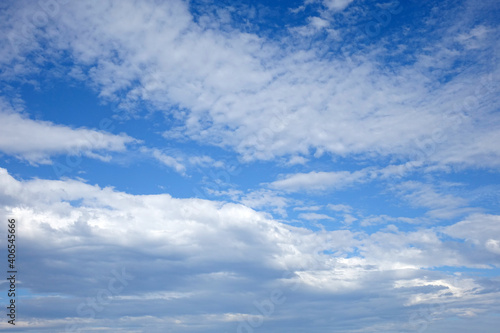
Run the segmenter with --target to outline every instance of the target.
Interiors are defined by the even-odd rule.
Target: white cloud
[[[308,23],[307,25],[290,28],[291,33],[296,33],[302,36],[307,37],[326,30],[331,34],[335,35],[335,31],[332,29],[328,29],[330,22],[317,16],[313,16],[308,18]]]
[[[395,223],[400,224],[398,223],[411,224],[422,224],[425,222],[429,222],[424,218],[419,217],[415,218],[401,217],[395,217],[384,215],[376,215],[374,216],[362,217],[361,220],[360,225],[364,227],[374,225],[380,224]],[[387,230],[391,230],[394,228],[398,228],[393,225],[389,225]]]
[[[456,37],[456,40],[464,45],[468,49],[478,49],[482,47],[482,43],[486,42],[487,38],[486,38],[489,33],[495,33],[484,25],[478,25],[467,32],[463,32]]]
[[[357,183],[363,183],[371,181],[378,178],[385,179],[392,177],[401,177],[414,168],[423,164],[420,162],[408,162],[401,165],[392,165],[382,168],[369,167],[356,171],[344,171],[318,172],[314,171],[307,173],[299,173],[287,175],[282,179],[276,180],[268,185],[272,188],[289,192],[308,191],[314,191],[337,190],[351,186]]]
[[[444,232],[450,236],[467,240],[495,254],[500,254],[500,221],[499,216],[483,214],[473,214],[464,220],[451,226],[444,228]]]
[[[466,213],[470,213],[478,210],[471,207],[466,199],[450,194],[443,193],[443,190],[439,191],[435,186],[414,181],[408,181],[403,183],[392,186],[395,191],[412,205],[416,207],[423,207],[431,209],[427,213],[430,217],[443,219],[452,218]],[[444,186],[445,190],[448,186]]]
[[[319,172],[301,173],[290,175],[283,179],[274,181],[269,186],[273,188],[290,192],[303,191],[320,191],[330,189],[340,189],[353,184],[354,183],[362,181],[366,173],[361,171],[352,172],[344,171],[340,171],[336,172]]]
[[[130,331],[130,327],[148,331],[205,332],[234,331],[240,320],[260,320],[252,304],[269,298],[270,290],[285,291],[287,300],[265,322],[261,330],[294,332],[306,326],[327,332],[388,332],[416,330],[409,321],[417,305],[442,304],[432,321],[459,316],[475,316],[489,322],[500,301],[496,276],[452,276],[440,268],[500,268],[499,216],[474,213],[468,201],[444,187],[409,181],[391,188],[414,206],[428,209],[427,216],[414,218],[371,215],[365,217],[349,205],[294,201],[280,192],[321,191],[341,189],[375,180],[392,180],[418,169],[428,171],[458,166],[495,168],[500,165],[498,99],[498,28],[472,25],[458,18],[442,37],[442,26],[433,30],[432,39],[419,31],[416,38],[404,29],[393,35],[387,34],[374,46],[362,36],[338,39],[336,22],[324,19],[348,8],[352,0],[323,0],[329,11],[312,15],[302,33],[328,32],[328,44],[295,34],[279,40],[230,27],[234,8],[216,9],[217,14],[194,13],[198,2],[172,1],[71,2],[55,0],[61,10],[39,27],[25,23],[41,10],[22,0],[0,6],[0,78],[19,82],[32,79],[30,74],[66,75],[85,82],[105,99],[132,113],[148,108],[165,114],[169,121],[163,137],[175,140],[192,140],[234,151],[245,161],[277,159],[294,170],[307,170],[308,162],[327,154],[339,159],[355,156],[362,165],[403,162],[353,171],[318,171],[287,174],[257,190],[246,192],[230,188],[228,164],[205,155],[194,156],[160,147],[138,149],[184,176],[191,168],[219,167],[212,181],[229,189],[207,189],[213,195],[224,195],[241,204],[195,199],[177,199],[167,195],[136,195],[75,180],[18,180],[0,167],[0,215],[18,217],[21,249],[31,255],[23,257],[24,315],[19,326],[42,331],[61,331],[66,324],[83,323],[93,329]],[[3,106],[0,115],[0,151],[34,163],[49,163],[52,156],[65,153],[108,160],[107,152],[125,151],[134,138],[28,119]],[[110,271],[125,267],[136,277],[121,294],[112,296],[104,314],[84,319],[77,307],[107,285]],[[293,204],[300,218],[314,221],[335,219],[349,225],[357,220],[365,230],[311,230],[289,226],[258,210],[265,209],[286,217],[286,208]],[[478,330],[474,322],[461,323],[458,330],[454,320],[444,320],[430,332]],[[444,227],[429,227],[429,223],[465,215],[460,222]],[[381,224],[403,222],[410,231],[402,231],[393,224],[379,230]],[[402,38],[422,51],[409,52],[398,38]],[[50,320],[38,311],[41,305],[52,310]],[[12,53],[9,41],[22,36]],[[71,61],[73,68],[60,66]]]
[[[343,212],[350,212],[352,211],[352,207],[348,205],[340,204],[329,204],[328,203],[327,208],[332,210],[334,211]]]
[[[223,169],[223,172],[211,173],[210,174],[214,181],[219,181],[222,179],[215,179],[219,176],[226,178],[227,175],[232,175],[237,173],[236,166],[224,161],[218,161],[206,155],[190,155],[176,149],[168,149],[150,148],[143,146],[138,150],[142,153],[153,158],[162,164],[173,169],[178,173],[184,176],[188,176],[188,169],[196,167],[201,168],[210,168]]]
[[[191,165],[196,165],[204,167],[214,167],[219,168],[224,166],[224,163],[221,161],[216,161],[209,156],[204,155],[202,156],[190,156],[188,160]]]
[[[325,28],[329,26],[329,22],[319,17],[311,17],[310,20],[310,24],[316,28],[319,29]]]
[[[299,207],[294,207],[293,210],[296,211],[317,211],[323,208],[322,207],[322,206],[303,206]]]
[[[102,153],[115,152],[122,152],[127,149],[127,145],[138,141],[124,134],[118,135],[114,135],[106,132],[82,128],[74,129],[68,126],[58,125],[51,122],[33,120],[12,111],[4,105],[0,104],[0,151],[4,153],[32,163],[50,164],[52,156],[61,154],[76,155],[82,154],[89,157],[104,160],[109,160],[109,157],[101,155]]]
[[[434,68],[453,73],[451,68],[458,59],[476,56],[454,46],[453,41],[444,37],[431,43],[420,53],[415,53],[415,64],[394,65],[389,69],[378,60],[391,52],[383,48],[360,50],[330,59],[320,59],[314,51],[297,50],[270,39],[228,28],[222,32],[194,22],[185,2],[171,1],[159,4],[147,1],[140,4],[124,1],[119,7],[107,2],[88,4],[83,2],[69,3],[64,6],[64,11],[49,24],[48,29],[55,32],[46,36],[50,45],[57,49],[68,50],[75,62],[100,90],[102,98],[117,100],[117,95],[126,96],[120,105],[131,110],[137,103],[145,102],[153,108],[172,114],[181,124],[169,130],[166,135],[177,138],[188,138],[202,142],[232,148],[246,160],[302,155],[305,159],[312,154],[320,152],[343,156],[358,154],[369,156],[409,155],[423,138],[433,138],[436,132],[446,139],[446,144],[437,143],[435,152],[425,157],[434,163],[494,167],[500,162],[498,147],[487,142],[495,142],[497,132],[492,124],[485,121],[485,115],[495,111],[499,104],[493,97],[498,88],[491,85],[488,94],[473,92],[482,86],[479,72],[492,73],[495,82],[499,72],[497,62],[477,62],[478,69],[452,76],[446,83],[429,85],[429,79],[436,76]],[[454,126],[451,117],[443,117],[443,110],[454,110],[456,105],[465,95],[477,98],[478,112],[471,113],[469,121],[484,124],[484,128],[471,130],[466,122]],[[496,32],[477,27],[461,34],[463,40],[482,38],[480,48],[469,51],[491,52],[495,44]],[[351,1],[330,1],[324,4],[333,9],[345,8]],[[465,142],[468,149],[461,150]],[[315,25],[323,26],[322,20]]]
[[[287,216],[286,208],[291,200],[288,198],[279,195],[273,191],[268,190],[264,189],[253,191],[245,194],[239,193],[240,197],[238,198],[233,197],[233,199],[240,203],[251,208],[260,210],[265,209],[269,210],[283,217]],[[234,194],[237,192],[231,191],[230,194]]]
[[[301,156],[294,156],[289,159],[289,161],[285,164],[290,165],[294,165],[299,164],[304,165],[309,160]]]
[[[233,202],[240,203],[253,209],[269,212],[283,218],[287,218],[287,208],[295,203],[297,201],[282,195],[278,192],[263,188],[254,190],[250,190],[246,192],[235,189],[219,190],[208,188],[207,187],[206,192],[220,198],[228,199]],[[305,207],[299,208],[295,207],[294,210],[314,210],[316,207]]]
[[[489,128],[485,128],[482,131],[479,126],[475,126],[475,129],[469,128],[476,133],[474,140],[464,136],[454,138],[445,144],[443,144],[443,149],[438,150],[431,156],[431,160],[435,161],[439,165],[445,166],[450,165],[455,165],[468,168],[495,168],[500,166],[500,148],[495,144],[500,138],[500,133],[498,130],[500,122],[496,116],[492,116],[489,121]]]
[[[340,11],[344,9],[355,0],[323,0],[323,4],[329,9],[335,11]]]
[[[182,164],[182,160],[179,158],[174,157],[166,154],[160,150],[156,148],[151,148],[141,147],[140,151],[145,154],[149,154],[164,165],[170,167],[180,174],[185,175],[186,167]]]
[[[358,220],[358,219],[350,214],[344,214],[344,221],[343,221],[344,223],[349,225],[350,224]]]
[[[351,308],[359,309],[359,302],[372,305],[371,315],[388,313],[383,304],[394,303],[393,325],[403,325],[410,312],[403,304],[417,304],[439,296],[454,312],[466,305],[477,313],[499,303],[495,292],[486,288],[484,280],[458,278],[455,284],[447,274],[425,269],[442,265],[479,267],[491,264],[500,265],[499,260],[487,255],[495,245],[490,230],[498,222],[498,216],[480,217],[482,222],[474,227],[473,220],[461,222],[445,230],[450,236],[485,241],[485,247],[470,251],[465,243],[442,242],[435,230],[424,230],[406,233],[395,230],[377,232],[371,235],[343,230],[317,232],[280,223],[242,205],[195,199],[175,199],[168,195],[133,195],[72,180],[16,180],[4,169],[0,169],[0,210],[2,215],[18,218],[18,233],[23,236],[23,250],[33,254],[25,258],[23,285],[29,292],[23,301],[27,308],[41,301],[51,304],[52,313],[60,318],[58,323],[24,317],[34,325],[52,327],[53,332],[69,322],[102,327],[113,325],[131,325],[144,319],[142,308],[158,327],[172,327],[181,332],[179,324],[194,332],[201,324],[205,332],[220,331],[221,322],[239,324],[229,318],[246,318],[253,315],[252,303],[267,299],[272,288],[281,290],[289,301],[266,324],[288,327],[288,318],[300,316],[305,306],[340,310],[334,321],[352,325],[343,317],[352,315]],[[135,277],[120,294],[110,300],[106,321],[97,317],[87,321],[78,318],[78,306],[101,288],[105,288],[113,270],[121,270],[125,265],[128,274]],[[321,309],[310,313],[310,319],[327,318]],[[451,295],[440,289],[410,289],[438,286],[452,290]],[[343,296],[340,303],[336,297],[317,297],[318,293]],[[370,292],[375,287],[383,292],[383,298]],[[43,293],[62,297],[51,298]],[[39,295],[35,298],[30,297],[30,293]],[[214,299],[219,300],[214,308]]]
[[[314,213],[310,212],[312,213],[301,213],[297,216],[301,219],[310,220],[308,221],[327,220],[335,220],[334,218],[325,214]]]

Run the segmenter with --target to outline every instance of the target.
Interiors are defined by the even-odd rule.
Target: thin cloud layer
[[[122,152],[127,149],[127,145],[138,141],[127,135],[114,135],[106,132],[81,128],[75,129],[65,126],[59,125],[46,121],[39,121],[33,120],[14,112],[10,109],[2,106],[2,110],[0,110],[0,151],[5,154],[14,156],[32,163],[51,164],[51,156],[63,154],[70,155],[78,155],[82,154],[92,158],[97,158],[103,160],[109,160],[110,156],[102,155],[111,152]]]

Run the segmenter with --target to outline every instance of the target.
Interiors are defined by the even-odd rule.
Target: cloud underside
[[[209,331],[215,327],[236,328],[260,313],[255,303],[268,301],[272,292],[281,292],[286,301],[275,304],[276,312],[268,322],[267,331],[275,327],[292,329],[297,320],[311,323],[331,317],[330,327],[349,325],[354,318],[391,312],[392,318],[384,321],[385,325],[409,329],[414,324],[407,319],[419,307],[433,306],[433,316],[441,319],[453,316],[468,318],[488,313],[498,301],[498,292],[489,287],[487,280],[450,274],[434,269],[438,267],[465,267],[488,270],[500,266],[500,216],[476,214],[450,226],[402,232],[393,229],[370,234],[345,230],[315,232],[283,224],[242,205],[196,199],[175,199],[168,195],[133,195],[72,180],[59,181],[43,180],[18,181],[2,169],[0,173],[2,215],[17,218],[23,276],[22,287],[28,289],[33,296],[23,299],[23,307],[35,318],[42,303],[52,309],[52,315],[39,321],[41,329],[74,322],[84,325],[133,325],[147,316],[149,322],[165,327],[171,325],[181,331]],[[84,301],[102,289],[106,289],[114,273],[123,271],[131,277],[124,289],[107,300],[104,320],[96,310],[94,315]],[[365,324],[373,328],[382,323],[375,319]],[[327,217],[318,214],[307,216],[312,219],[323,219]],[[336,311],[326,316],[325,307]],[[305,304],[311,311],[302,311]],[[32,319],[22,318],[21,324]],[[371,289],[377,284],[377,293]]]

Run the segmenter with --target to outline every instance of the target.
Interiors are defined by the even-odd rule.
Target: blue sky
[[[252,1],[84,1],[46,0],[33,1],[2,1],[0,7],[0,216],[18,219],[19,307],[16,331],[23,332],[327,332],[496,332],[500,319],[500,191],[499,4],[495,1],[374,1],[352,0]],[[13,330],[4,317],[0,330]],[[1,252],[7,254],[4,227]],[[1,292],[2,305],[8,302],[6,292]]]

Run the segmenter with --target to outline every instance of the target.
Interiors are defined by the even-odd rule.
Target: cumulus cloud
[[[487,312],[498,293],[489,289],[484,279],[460,278],[427,269],[442,266],[490,267],[485,264],[500,265],[490,229],[498,222],[498,216],[476,216],[442,230],[454,238],[485,242],[484,246],[467,253],[467,243],[442,241],[437,230],[423,230],[404,232],[394,230],[380,231],[370,235],[347,230],[313,231],[283,224],[243,205],[197,199],[176,199],[166,194],[154,195],[134,195],[73,180],[16,180],[4,169],[0,169],[0,198],[2,215],[16,218],[23,241],[24,261],[22,286],[30,292],[23,299],[24,312],[34,316],[20,321],[29,320],[41,329],[56,330],[68,323],[105,327],[116,325],[126,327],[147,317],[159,327],[173,327],[180,332],[184,330],[215,332],[221,328],[234,329],[248,318],[259,313],[253,305],[267,299],[273,290],[280,291],[287,301],[265,325],[267,329],[292,325],[291,316],[307,321],[328,318],[320,309],[324,307],[339,309],[332,321],[348,324],[357,303],[379,305],[393,303],[393,307],[371,307],[382,314],[391,309],[393,325],[408,325],[408,317],[414,305],[438,302],[446,306],[445,316],[453,315],[467,304],[473,312]],[[128,277],[126,288],[100,305],[106,309],[106,320],[88,315],[86,301],[100,289],[104,289],[116,273]],[[40,302],[51,307],[54,316],[65,319],[36,319]],[[383,298],[370,292],[374,286],[383,291]],[[318,297],[325,293],[329,295],[342,295],[343,299]],[[303,313],[304,304],[318,310]],[[475,298],[474,306],[467,302]],[[473,233],[466,232],[474,225]]]

